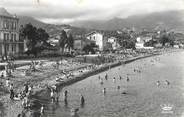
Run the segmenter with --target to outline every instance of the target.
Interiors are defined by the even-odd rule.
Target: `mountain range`
[[[38,20],[32,17],[26,16],[18,16],[19,20],[19,25],[24,25],[30,23],[34,26],[38,28],[42,28],[46,30],[48,34],[52,37],[52,36],[57,35],[63,30],[69,31],[73,34],[76,35],[85,34],[91,31],[91,29],[82,28],[73,26],[66,24],[62,24],[58,25],[54,24],[48,24]]]
[[[148,14],[138,15],[134,15],[123,19],[121,18],[114,18],[110,20],[89,21],[85,21],[75,22],[70,25],[72,25],[80,27],[96,29],[105,30],[113,30],[122,29],[126,27],[134,27],[138,29],[147,28],[145,29],[161,28],[171,29],[178,30],[184,30],[184,10],[179,10],[181,11],[174,11],[156,12]]]
[[[25,25],[23,24],[31,23],[35,26],[44,28],[49,34],[53,35],[58,33],[62,30],[65,29],[69,29],[76,33],[85,33],[95,29],[98,30],[119,30],[128,27],[133,27],[136,29],[144,29],[142,28],[151,29],[167,29],[177,31],[184,32],[184,10],[179,10],[181,11],[171,11],[159,12],[149,13],[151,14],[137,15],[131,16],[123,19],[121,18],[115,18],[108,20],[99,20],[81,21],[77,21],[70,24],[64,24],[60,25],[50,24],[44,23],[31,17],[25,16],[19,16],[20,21],[20,25]]]

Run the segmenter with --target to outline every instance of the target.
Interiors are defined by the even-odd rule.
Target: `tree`
[[[74,46],[74,40],[72,34],[70,34],[67,40],[66,45],[67,43],[67,48],[68,48],[70,52],[71,48],[72,50]]]
[[[153,40],[149,40],[149,41],[144,43],[145,48],[146,47],[151,47],[149,46],[153,47],[155,43],[156,45],[157,41],[155,41],[152,39]]]
[[[43,29],[42,28],[38,28],[37,31],[38,41],[45,43],[47,43],[47,41],[49,37],[48,33]]]
[[[23,30],[21,35],[25,37],[26,39],[26,44],[27,48],[26,52],[28,55],[32,53],[33,53],[33,52],[35,48],[34,47],[36,44],[36,40],[37,36],[36,33],[36,29],[33,25],[32,27],[32,24],[28,23],[30,24],[26,24],[23,28],[22,30]]]
[[[67,41],[67,35],[65,31],[63,29],[60,35],[59,44],[60,51],[61,49],[62,55],[64,52],[64,48],[66,47]]]
[[[161,42],[162,46],[165,46],[166,43],[169,42],[169,39],[167,34],[163,34],[165,35],[162,35],[160,39],[160,44]]]
[[[171,46],[174,46],[175,40],[174,32],[170,32],[172,33],[169,33],[168,37],[169,35],[169,42]]]
[[[121,46],[122,47],[126,49],[135,49],[135,43],[136,41],[132,39],[127,39],[129,40],[121,40],[120,44]]]
[[[126,32],[122,32],[122,34],[118,34],[117,36],[118,40],[118,44],[119,43],[121,47],[125,48],[130,49],[130,48],[135,49],[135,38],[134,40],[132,35],[131,37],[131,34]]]
[[[97,45],[93,43],[89,44],[91,45],[87,45],[83,48],[83,52],[84,50],[87,55],[90,51],[93,55],[95,52],[95,48],[97,48]]]
[[[169,43],[172,47],[174,45],[175,39],[174,32],[172,32],[168,33],[164,30],[161,36],[159,42],[163,45],[161,46],[165,46],[166,43]]]
[[[45,30],[41,28],[38,29],[35,27],[30,23],[28,24],[27,24],[23,27],[21,27],[20,33],[20,37],[25,39],[26,40],[26,44],[27,48],[26,52],[28,56],[31,54],[32,54],[36,57],[38,53],[40,53],[44,48],[43,46],[45,42],[46,44],[48,39],[49,37],[49,36]]]

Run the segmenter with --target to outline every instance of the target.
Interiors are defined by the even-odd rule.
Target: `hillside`
[[[76,35],[81,34],[85,34],[89,32],[90,31],[91,31],[90,29],[80,28],[73,26],[62,24],[63,25],[48,24],[42,22],[38,20],[31,17],[25,16],[18,16],[19,18],[19,25],[24,25],[30,23],[35,26],[39,28],[40,27],[46,30],[49,34],[50,35],[52,36],[57,34],[61,32],[63,30],[67,30],[71,32],[72,34]]]
[[[24,25],[30,23],[35,26],[38,27],[45,27],[46,25],[46,24],[42,22],[31,17],[25,16],[18,16],[19,20],[19,25]]]
[[[184,28],[184,10],[180,10],[182,11],[175,11],[157,12],[149,14],[139,15],[130,16],[130,17],[124,19],[118,18],[114,18],[110,20],[98,21],[87,21],[75,22],[70,25],[81,27],[94,29],[107,30],[112,30],[121,29],[127,27],[135,27],[139,29],[145,28],[150,29],[152,29],[156,27],[161,27],[169,29],[179,30],[183,30]]]
[[[75,22],[70,25],[66,25],[64,24],[60,25],[48,24],[42,22],[31,17],[23,16],[19,16],[20,20],[20,25],[24,24],[31,23],[35,26],[44,28],[50,35],[54,35],[59,33],[64,29],[69,31],[73,34],[76,35],[81,34],[85,34],[95,29],[98,30],[113,30],[122,29],[128,27],[135,27],[136,29],[140,29],[144,28],[149,29],[164,29],[164,28],[176,31],[184,32],[184,10],[180,10],[182,11],[174,11],[160,12],[150,13],[152,14],[137,15],[131,16],[125,19],[118,18],[114,18],[110,20],[103,20],[95,21],[97,20]]]

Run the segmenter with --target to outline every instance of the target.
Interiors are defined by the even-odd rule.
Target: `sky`
[[[52,23],[56,24],[65,23],[69,23],[77,21],[86,20],[106,20],[114,18],[114,17],[125,18],[132,15],[143,14],[145,14],[155,12],[174,10],[179,10],[184,9],[184,0],[0,0],[0,7],[3,7],[7,9],[9,13],[20,15],[33,17],[47,23]]]

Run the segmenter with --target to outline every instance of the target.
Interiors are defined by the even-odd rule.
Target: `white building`
[[[135,46],[137,50],[138,49],[152,49],[154,47],[145,47],[144,44],[149,41],[152,40],[152,37],[145,36],[147,37],[141,36],[143,37],[137,37]]]
[[[117,38],[113,37],[110,37],[110,39],[109,37],[107,41],[110,43],[111,43],[113,51],[114,50],[115,50],[119,47],[121,46],[118,44]]]
[[[19,20],[16,16],[12,15],[5,10],[7,9],[1,8],[0,9],[0,56],[5,56],[18,54],[23,52],[23,48],[22,47],[24,46],[23,41],[22,43],[19,39],[19,27],[18,29],[19,23],[18,25],[19,21]]]
[[[99,48],[100,51],[103,51],[106,44],[106,42],[104,38],[104,35],[98,32],[94,31],[95,32],[92,32],[86,35],[86,38],[90,40],[95,42],[95,43]]]
[[[54,38],[50,38],[47,42],[49,43],[53,46],[57,46],[59,43],[59,39]]]

